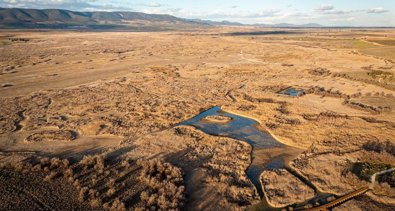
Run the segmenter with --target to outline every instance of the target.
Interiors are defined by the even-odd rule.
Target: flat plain
[[[319,193],[327,193],[339,197],[364,186],[371,186],[366,193],[337,206],[332,210],[395,210],[395,172],[383,174],[372,185],[370,175],[380,171],[395,167],[395,29],[274,29],[239,27],[218,27],[188,31],[148,32],[0,31],[0,184],[0,209],[15,210],[25,209],[30,202],[38,209],[65,209],[143,210],[147,209],[216,210],[244,210],[255,206],[264,200],[271,209],[287,207],[308,201]],[[287,161],[287,169],[265,169],[260,176],[263,197],[245,174],[252,161],[252,146],[243,141],[224,136],[209,135],[194,127],[179,124],[214,106],[220,106],[222,110],[255,120],[263,131],[272,135],[279,142],[294,149],[292,158]],[[303,90],[303,94],[296,96],[283,95],[282,91],[290,87]],[[264,150],[254,156],[266,162],[274,157]],[[232,120],[219,116],[211,118],[220,123]],[[316,205],[307,204],[305,209]]]

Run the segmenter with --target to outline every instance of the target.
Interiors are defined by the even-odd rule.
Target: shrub
[[[124,211],[126,210],[125,206],[123,202],[117,198],[116,198],[112,204],[110,210],[111,211]]]
[[[87,187],[83,187],[83,189],[82,187],[79,193],[79,197],[78,198],[80,202],[86,201],[85,200],[87,197],[88,189]]]
[[[382,142],[376,141],[369,141],[363,145],[363,148],[368,151],[373,151],[381,153],[382,152],[386,152],[394,156],[395,156],[395,145],[389,141]]]
[[[370,182],[371,176],[375,173],[393,168],[394,167],[389,164],[379,163],[376,163],[358,162],[353,164],[351,168],[351,172],[355,174],[359,178],[366,181]],[[377,180],[380,182],[384,182],[388,183],[391,187],[395,187],[395,171],[386,174],[380,175],[378,176]]]
[[[113,188],[109,188],[106,194],[109,198],[110,197],[116,192],[115,188],[111,187]]]
[[[52,181],[58,174],[56,172],[52,171],[53,172],[49,172],[51,173],[47,175],[44,179],[46,181]]]
[[[185,189],[183,185],[183,181],[181,169],[170,164],[157,159],[146,161],[138,161],[138,164],[143,168],[140,175],[139,179],[148,185],[149,189],[143,192],[140,197],[144,205],[143,208],[148,209],[154,207],[158,209],[165,210],[180,209],[183,205],[185,198]]]
[[[91,199],[90,201],[90,205],[94,208],[98,208],[102,206],[102,202],[100,198],[94,197],[96,198]]]

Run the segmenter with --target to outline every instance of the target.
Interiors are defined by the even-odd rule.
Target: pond
[[[261,131],[258,127],[259,127],[259,123],[252,119],[244,117],[234,114],[223,111],[220,107],[217,106],[205,111],[194,117],[179,124],[180,125],[188,125],[193,126],[198,129],[208,134],[212,135],[228,137],[244,141],[250,144],[253,148],[258,147],[262,148],[273,147],[280,147],[285,146],[273,138],[269,133]],[[218,119],[226,119],[229,121],[221,121]],[[218,118],[220,117],[229,117],[227,118]]]
[[[246,142],[252,146],[252,163],[247,169],[246,173],[251,182],[256,186],[258,192],[262,197],[263,193],[260,181],[260,176],[265,168],[265,164],[268,164],[267,168],[282,168],[283,166],[284,160],[281,155],[285,153],[282,151],[288,149],[288,147],[278,141],[269,133],[259,126],[260,125],[256,120],[223,111],[220,107],[217,106],[203,112],[196,116],[179,124],[180,125],[187,125],[192,126],[208,134],[217,136],[228,137]]]
[[[277,93],[290,96],[295,97],[300,96],[305,94],[304,89],[299,89],[291,87],[286,89],[285,89]]]

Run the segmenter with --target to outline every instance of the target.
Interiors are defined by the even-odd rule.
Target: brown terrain
[[[286,207],[305,202],[319,193],[327,193],[339,197],[364,187],[371,186],[368,191],[334,207],[333,210],[395,210],[395,171],[378,176],[373,186],[370,180],[374,173],[395,167],[395,29],[260,29],[244,27],[217,28],[190,31],[144,32],[0,31],[0,210],[21,210],[32,209],[55,210],[225,210],[266,209],[260,202],[265,199],[272,209]],[[285,169],[265,169],[259,178],[265,195],[261,196],[245,173],[252,161],[252,147],[245,142],[228,137],[209,135],[194,127],[176,125],[214,106],[219,106],[226,111],[256,120],[262,130],[266,130],[281,143],[293,148],[298,153],[287,160]],[[289,87],[303,89],[305,94],[294,97],[278,93]],[[211,116],[203,121],[225,124],[233,119],[223,116]],[[271,150],[263,150],[256,159],[266,163]]]

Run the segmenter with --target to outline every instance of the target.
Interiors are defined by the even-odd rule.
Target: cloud
[[[376,14],[385,13],[389,11],[383,8],[379,7],[377,8],[372,8],[367,10],[367,13],[372,13]]]
[[[159,3],[155,2],[152,2],[148,3],[142,4],[143,6],[150,7],[162,7],[163,5]]]
[[[338,10],[332,5],[323,5],[319,7],[314,10],[318,12],[318,13],[326,15],[346,15],[354,13],[364,11],[362,10]]]
[[[207,12],[190,14],[197,17],[205,18],[222,19],[230,18],[232,19],[241,18],[259,18],[268,17],[281,16],[282,14],[280,10],[263,10],[258,12],[242,11],[233,12],[221,11],[213,11]]]
[[[320,11],[325,12],[326,11],[330,11],[334,10],[334,6],[332,5],[321,5],[320,7],[316,8],[316,11]]]
[[[78,11],[90,11],[94,10],[99,11],[133,11],[132,8],[124,5],[106,4],[100,4],[95,1],[97,0],[0,0],[0,7],[6,7],[10,8],[13,7],[26,8],[49,9],[64,9]]]
[[[355,12],[357,11],[349,10],[348,11],[342,10],[330,10],[322,12],[324,14],[340,15],[350,14],[354,12]]]
[[[348,22],[353,21],[357,18],[353,17],[348,17],[346,18],[335,18],[329,19],[330,21],[335,22]]]

